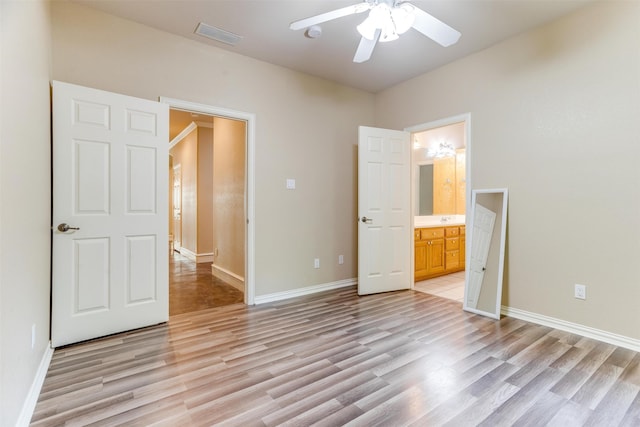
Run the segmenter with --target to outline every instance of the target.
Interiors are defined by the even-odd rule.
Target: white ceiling
[[[305,38],[303,31],[288,30],[290,22],[356,3],[357,0],[110,0],[74,0],[90,7],[194,40],[271,63],[304,72],[374,93],[490,46],[504,39],[554,20],[588,3],[593,0],[415,0],[410,2],[461,32],[462,36],[457,44],[444,48],[412,29],[393,42],[378,44],[370,61],[360,64],[353,63],[352,59],[360,39],[355,27],[364,20],[366,14],[353,15],[322,24],[323,35],[317,39]],[[234,47],[204,38],[193,33],[199,21],[242,36],[242,40]]]

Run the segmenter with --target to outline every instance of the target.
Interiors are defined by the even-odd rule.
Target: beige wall
[[[213,215],[214,225],[213,229],[214,247],[218,249],[218,254],[214,261],[215,265],[240,277],[245,278],[245,232],[246,226],[245,217],[245,164],[246,122],[216,117],[214,121],[213,188],[214,204]]]
[[[53,29],[53,71],[55,79],[149,99],[163,96],[256,114],[255,217],[256,265],[256,296],[356,277],[356,157],[357,125],[373,125],[373,95],[156,30],[72,3],[57,1],[52,3]],[[296,178],[298,187],[296,191],[285,190],[285,178]],[[322,269],[313,269],[313,257],[321,257]],[[345,264],[337,266],[338,254],[345,254]]]
[[[214,249],[213,236],[213,170],[213,129],[199,126],[198,128],[197,163],[197,235],[197,254],[212,254]]]
[[[607,1],[595,3],[545,27],[524,34],[387,90],[376,96],[376,116],[379,127],[401,128],[467,112],[471,112],[471,182],[474,188],[509,187],[507,262],[504,305],[635,338],[640,340],[640,270],[635,266],[640,254],[640,166],[640,56],[638,48],[640,37],[640,2]],[[573,298],[574,283],[587,284],[587,300]]]
[[[50,100],[49,92],[50,66],[50,19],[48,1],[0,1],[0,3],[0,113],[0,377],[0,426],[14,426],[49,342],[49,312],[50,290],[49,268],[50,250]],[[36,328],[35,347],[31,346],[32,324]]]
[[[197,253],[197,196],[198,192],[197,185],[197,161],[198,129],[195,129],[171,149],[170,152],[173,156],[174,166],[180,165],[181,181],[181,229],[179,234],[181,239],[180,246],[194,253]]]

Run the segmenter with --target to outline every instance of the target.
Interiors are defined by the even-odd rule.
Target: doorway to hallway
[[[254,175],[248,158],[252,152],[253,115],[223,110],[208,106],[161,98],[161,102],[170,103],[170,161],[169,168],[174,184],[170,191],[169,218],[171,249],[169,274],[170,290],[170,315],[244,302],[252,303],[251,273],[252,225],[249,220],[253,198],[250,192],[252,186],[249,179]]]

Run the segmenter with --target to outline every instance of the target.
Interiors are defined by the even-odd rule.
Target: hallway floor
[[[212,275],[210,262],[197,264],[174,251],[169,260],[169,308],[170,316],[244,302],[244,293]]]

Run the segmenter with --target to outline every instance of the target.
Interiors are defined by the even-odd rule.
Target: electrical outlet
[[[342,265],[343,263],[344,265],[344,257],[343,255],[339,255],[338,258],[338,264]]]
[[[31,349],[33,350],[35,346],[36,332],[36,325],[34,324],[32,324],[32,328],[31,333],[32,331],[31,342]]]
[[[585,300],[586,298],[586,286],[584,285],[579,284],[575,284],[574,293],[575,298]]]
[[[320,267],[320,262],[319,258],[315,258],[314,261],[314,267],[315,269],[319,269]]]

